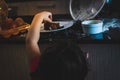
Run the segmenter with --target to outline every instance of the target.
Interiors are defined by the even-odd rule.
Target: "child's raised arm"
[[[27,34],[26,39],[26,49],[27,47],[29,61],[31,62],[31,61],[34,57],[38,58],[36,57],[40,57],[41,53],[40,55],[40,49],[38,45],[38,43],[40,36],[40,28],[42,24],[42,23],[47,22],[52,22],[52,13],[46,11],[42,11],[44,12],[41,12],[35,15],[33,19],[30,27]]]

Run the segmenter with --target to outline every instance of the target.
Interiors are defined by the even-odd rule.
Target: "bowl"
[[[85,34],[96,34],[104,32],[103,31],[103,21],[101,20],[84,20],[86,21],[82,21],[81,25],[82,23],[82,27],[83,31]]]

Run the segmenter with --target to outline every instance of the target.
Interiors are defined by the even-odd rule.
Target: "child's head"
[[[66,41],[64,42],[60,42],[57,44],[51,47],[44,51],[46,52],[42,53],[40,61],[39,67],[36,72],[36,76],[40,78],[40,80],[84,80],[85,76],[86,77],[88,70],[87,63],[84,53],[76,43],[66,42]]]

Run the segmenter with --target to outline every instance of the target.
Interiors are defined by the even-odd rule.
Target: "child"
[[[77,44],[68,40],[61,41],[57,43],[49,48],[45,50],[45,52],[41,54],[40,51],[40,47],[39,49],[38,43],[40,36],[40,28],[42,24],[43,23],[48,22],[52,22],[52,13],[45,11],[44,11],[35,15],[31,24],[31,26],[26,37],[26,47],[28,51],[29,56],[30,68],[32,75],[30,76],[36,80],[84,80],[88,72],[87,62],[85,56],[83,52]]]

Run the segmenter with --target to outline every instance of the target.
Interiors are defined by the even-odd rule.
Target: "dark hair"
[[[45,51],[41,56],[41,57],[40,61],[39,66],[35,74],[36,76],[40,78],[40,80],[50,80],[48,79],[53,80],[84,80],[88,72],[88,68],[86,59],[84,55],[84,53],[79,46],[75,43],[67,41],[67,42],[65,41],[61,41],[63,42],[59,42],[46,50]]]

